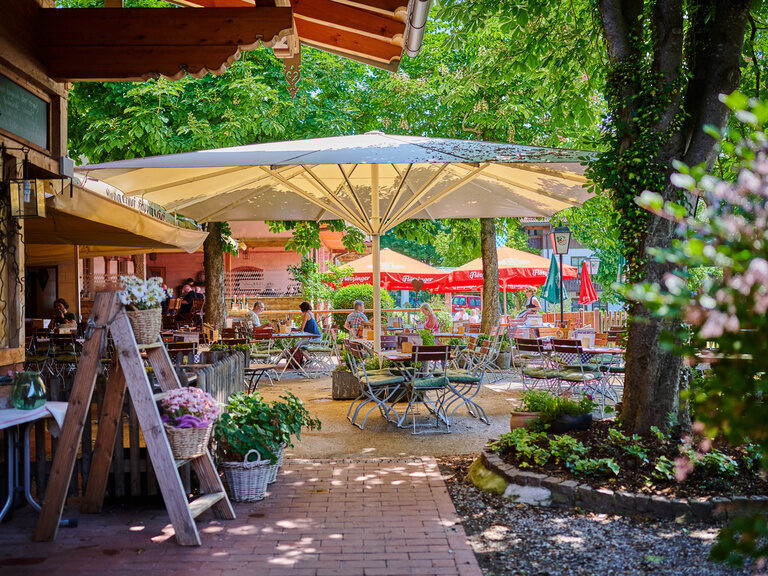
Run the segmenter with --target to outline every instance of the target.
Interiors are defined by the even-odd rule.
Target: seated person
[[[478,309],[471,309],[469,319],[470,323],[480,323],[481,320],[480,317]]]
[[[68,311],[68,304],[62,297],[54,301],[54,312],[52,316],[52,324],[54,328],[57,327],[67,325],[76,325],[77,322],[74,314]]]
[[[469,313],[468,315],[467,309],[460,309],[454,314],[453,319],[455,322],[459,322],[468,321],[470,318]]]
[[[168,287],[166,283],[163,282],[161,285],[163,292],[163,299],[161,303],[162,314],[164,315],[167,313],[171,297],[171,294]]]
[[[182,289],[182,296],[183,302],[180,307],[178,311],[182,314],[186,314],[190,312],[192,306],[192,302],[195,297],[195,293],[190,285],[186,284]]]
[[[263,302],[259,300],[254,302],[252,310],[251,310],[246,314],[245,319],[246,326],[250,329],[261,326],[260,318],[259,315],[264,312],[265,306]]]
[[[205,295],[203,291],[203,287],[200,285],[194,286],[193,299],[204,299]]]
[[[303,301],[299,307],[302,313],[302,319],[299,331],[317,335],[318,337],[311,340],[318,340],[321,335],[319,327],[314,317],[311,306],[309,302]]]
[[[539,301],[535,296],[536,288],[529,286],[525,291],[527,299],[526,300],[525,309],[522,313],[518,315],[518,318],[523,318],[534,315],[540,311],[541,311],[541,305]]]
[[[431,307],[428,303],[423,303],[420,308],[425,317],[424,324],[424,329],[433,332],[439,331],[439,323],[437,318],[434,312]]]
[[[364,327],[372,325],[364,313],[364,309],[365,303],[361,300],[356,300],[353,305],[353,312],[349,314],[343,327],[350,332],[350,338],[355,339],[362,338],[362,332]]]

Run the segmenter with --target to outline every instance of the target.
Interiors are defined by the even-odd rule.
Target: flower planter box
[[[357,398],[360,394],[360,383],[357,377],[350,372],[344,371],[334,371],[332,374],[332,398],[335,400],[351,400]]]

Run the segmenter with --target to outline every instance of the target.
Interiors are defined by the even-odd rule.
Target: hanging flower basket
[[[162,287],[162,278],[152,278],[145,281],[133,276],[121,276],[120,280],[123,290],[119,293],[121,301],[126,307],[126,311],[138,345],[152,344],[158,341],[162,325],[162,313],[161,304],[166,295]]]
[[[138,345],[152,344],[158,341],[162,325],[162,311],[160,307],[146,310],[126,310],[127,315],[135,336]]]
[[[168,439],[172,449],[173,455],[176,459],[188,459],[196,457],[205,453],[211,437],[213,426],[219,412],[218,406],[214,398],[209,394],[198,388],[189,387],[172,390],[161,400],[162,418]]]
[[[191,459],[204,454],[207,449],[211,436],[213,425],[211,424],[203,428],[178,428],[165,424],[164,426],[175,459]]]
[[[250,450],[246,455],[243,462],[222,462],[218,465],[223,471],[230,490],[231,500],[238,502],[249,502],[261,500],[265,497],[268,481],[273,467],[277,468],[277,464],[272,465],[269,460],[263,460],[257,450]],[[249,463],[248,458],[255,453],[258,460]]]

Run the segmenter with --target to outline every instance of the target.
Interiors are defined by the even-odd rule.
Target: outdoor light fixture
[[[570,243],[571,233],[568,227],[557,227],[550,233],[552,246],[555,254],[562,256],[568,253]]]
[[[559,280],[561,328],[565,328],[564,315],[564,309],[563,270],[563,255],[568,253],[570,243],[571,233],[568,227],[555,227],[551,233],[551,241],[553,252],[559,256]]]
[[[22,178],[15,178],[7,180],[9,187],[11,210],[11,216],[18,219],[27,218],[45,218],[45,196],[43,188],[36,180],[29,177],[28,170],[28,160],[29,148],[19,148],[24,154]],[[0,150],[0,156],[4,157],[5,151],[9,148],[2,147]],[[2,168],[3,170],[2,175],[4,178],[4,162]]]

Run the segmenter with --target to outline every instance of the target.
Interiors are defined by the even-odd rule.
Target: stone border
[[[481,454],[482,463],[490,470],[503,478],[510,484],[545,488],[551,493],[551,500],[554,505],[581,508],[595,512],[622,515],[638,515],[662,519],[671,519],[687,521],[722,521],[759,512],[768,513],[768,496],[743,496],[677,499],[660,496],[610,490],[606,488],[597,489],[574,480],[567,480],[532,472],[522,471],[511,465],[506,463],[494,452],[485,447]]]

